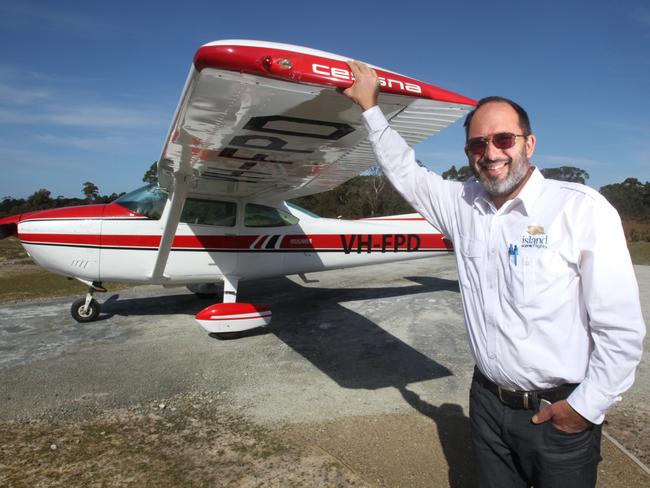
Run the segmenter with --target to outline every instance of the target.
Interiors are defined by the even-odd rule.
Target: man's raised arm
[[[417,164],[414,151],[397,132],[391,129],[378,104],[379,88],[379,77],[374,69],[359,61],[349,61],[348,63],[355,80],[352,86],[342,92],[363,109],[363,120],[378,163],[393,185],[412,207],[434,226],[451,238],[449,213],[446,209],[459,193],[462,185],[457,182],[447,182],[438,175]]]

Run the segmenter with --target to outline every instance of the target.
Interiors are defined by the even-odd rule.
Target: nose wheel
[[[96,291],[107,291],[101,285],[101,283],[94,283],[89,288],[85,297],[75,300],[71,306],[71,314],[75,321],[82,323],[96,321],[100,313],[100,305],[93,297],[93,293]]]
[[[78,322],[83,323],[95,321],[98,317],[100,312],[100,305],[94,298],[90,300],[88,304],[86,302],[86,298],[79,298],[72,303],[71,312],[72,317]]]

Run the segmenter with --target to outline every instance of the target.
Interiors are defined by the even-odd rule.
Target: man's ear
[[[533,133],[527,137],[525,141],[526,143],[526,153],[529,160],[532,156],[534,152],[536,145],[536,137]]]

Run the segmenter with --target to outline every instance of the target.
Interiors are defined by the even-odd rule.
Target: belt
[[[475,366],[474,373],[474,378],[485,388],[497,396],[502,403],[512,408],[538,410],[539,408],[539,402],[543,399],[553,403],[567,398],[578,385],[573,383],[560,385],[556,387],[544,390],[523,391],[517,390],[510,390],[499,386],[491,381],[486,377]]]

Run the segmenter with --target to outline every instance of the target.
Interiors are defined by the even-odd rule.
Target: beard
[[[484,171],[479,170],[477,171],[475,165],[472,165],[472,169],[475,175],[490,196],[495,196],[500,197],[509,195],[515,191],[526,177],[530,167],[530,163],[523,147],[522,150],[515,158],[506,158],[495,160],[489,160],[484,157],[477,163],[480,169],[481,163],[492,163],[503,162],[507,164],[508,172],[505,179],[502,180],[490,178]]]

